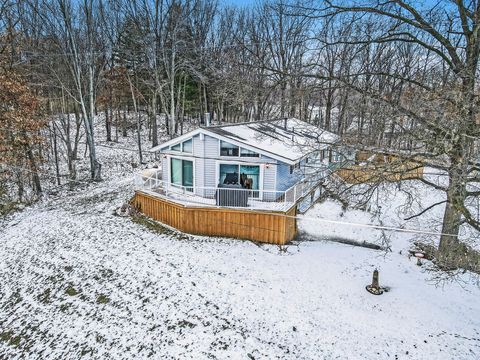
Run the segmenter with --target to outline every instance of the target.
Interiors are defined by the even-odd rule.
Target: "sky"
[[[219,2],[227,5],[246,6],[251,6],[260,0],[219,0]],[[430,6],[436,4],[437,0],[422,0],[414,2],[422,3],[423,5]]]
[[[246,6],[250,6],[255,4],[256,2],[256,0],[220,0],[220,2],[227,5]]]

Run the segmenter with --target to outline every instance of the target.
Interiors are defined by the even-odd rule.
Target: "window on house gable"
[[[241,148],[240,151],[240,156],[243,157],[259,157],[259,154],[253,151],[248,150],[243,148]]]
[[[188,140],[182,143],[183,147],[183,152],[190,153],[194,152],[193,151],[193,140],[191,139]]]
[[[238,156],[239,154],[239,147],[237,146],[224,141],[220,141],[220,155],[223,156]]]
[[[188,153],[192,153],[193,151],[193,142],[192,138],[181,143],[176,144],[172,146],[171,147],[170,149],[174,151],[179,151]]]

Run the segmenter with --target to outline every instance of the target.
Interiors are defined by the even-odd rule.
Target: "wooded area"
[[[480,232],[480,222],[475,211],[480,193],[478,65],[480,50],[480,1],[442,1],[420,5],[414,1],[366,1],[352,3],[339,1],[306,2],[277,0],[262,2],[251,8],[238,8],[208,0],[80,0],[0,0],[0,150],[0,195],[24,201],[26,189],[40,196],[43,187],[39,175],[45,162],[55,163],[55,182],[62,185],[59,163],[65,162],[71,185],[78,177],[75,165],[82,142],[87,143],[91,180],[101,180],[101,162],[96,153],[94,122],[102,113],[107,141],[118,141],[119,137],[136,136],[139,163],[143,162],[141,130],[147,129],[151,146],[158,145],[160,133],[173,137],[183,132],[184,127],[212,123],[249,121],[270,118],[296,117],[341,135],[344,143],[360,148],[367,146],[399,151],[404,162],[421,155],[425,166],[434,166],[448,181],[439,184],[422,177],[423,182],[446,193],[446,204],[440,248],[446,252],[457,245],[459,229],[464,223]]]

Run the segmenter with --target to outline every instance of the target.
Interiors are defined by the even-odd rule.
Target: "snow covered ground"
[[[400,250],[406,248],[413,235],[391,234],[392,252],[377,251],[322,241],[294,243],[285,249],[236,240],[192,236],[169,231],[153,231],[126,218],[113,215],[113,211],[133,195],[133,169],[129,162],[132,153],[119,148],[129,146],[124,143],[111,149],[104,147],[97,149],[105,171],[105,181],[68,191],[62,190],[39,203],[0,221],[0,359],[134,359],[152,358],[235,359],[346,359],[478,359],[480,352],[480,288],[466,273],[459,282],[435,284],[425,267],[419,267]],[[398,202],[386,199],[379,216],[373,219],[369,213],[359,211],[343,213],[337,203],[329,202],[319,205],[306,214],[305,218],[321,217],[396,226],[402,221],[394,210]],[[301,229],[316,235],[340,236],[362,240],[377,239],[375,231],[355,229],[303,219],[300,223]],[[380,284],[391,288],[382,296],[371,296],[365,289],[375,268],[380,269]]]
[[[328,200],[316,205],[305,214],[299,224],[300,231],[318,238],[339,238],[363,242],[363,241],[385,246],[394,251],[404,251],[411,248],[415,240],[437,246],[442,228],[442,220],[445,207],[444,203],[428,209],[431,205],[442,202],[446,198],[445,193],[433,189],[420,181],[410,180],[399,183],[386,183],[379,186],[368,203],[369,211],[350,209],[344,211],[340,203],[332,200]],[[460,227],[460,236],[461,240],[474,248],[480,249],[480,234],[466,224]],[[432,183],[441,184],[448,180],[436,169],[426,168],[424,176]],[[356,224],[383,226],[407,231],[383,231],[355,225],[347,225],[351,223]],[[323,222],[323,220],[338,222],[338,224]],[[474,216],[479,209],[472,208]],[[421,232],[420,233],[408,232],[409,230]],[[355,206],[355,200],[350,205]]]

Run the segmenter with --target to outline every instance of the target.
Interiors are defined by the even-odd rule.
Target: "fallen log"
[[[357,241],[345,238],[337,237],[322,236],[314,235],[303,232],[299,232],[294,240],[299,241],[329,241],[355,246],[362,247],[375,250],[385,250],[385,248],[377,244],[370,243],[365,241]]]

